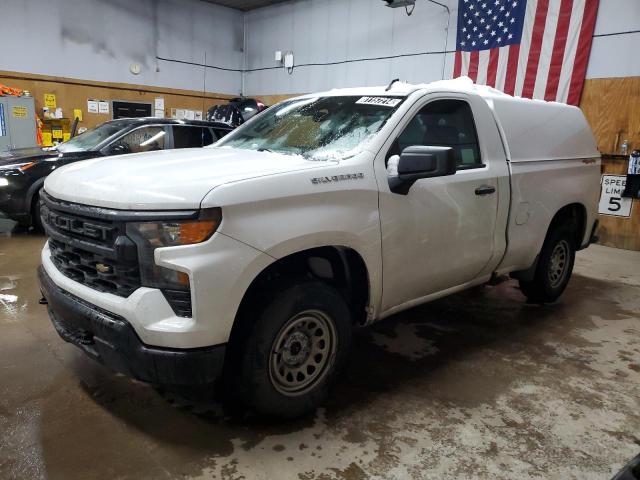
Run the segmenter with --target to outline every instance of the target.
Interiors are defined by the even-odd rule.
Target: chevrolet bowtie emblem
[[[101,263],[97,263],[95,267],[98,272],[103,273],[112,273],[113,270],[112,266]]]

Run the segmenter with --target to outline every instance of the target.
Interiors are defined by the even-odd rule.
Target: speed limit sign
[[[630,217],[632,206],[632,199],[622,197],[622,192],[624,191],[626,182],[626,176],[622,175],[602,175],[601,186],[601,194],[598,209],[599,214],[624,217]]]

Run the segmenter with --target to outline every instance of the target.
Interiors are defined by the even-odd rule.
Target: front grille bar
[[[84,205],[55,199],[42,190],[40,194],[40,198],[46,206],[53,210],[67,213],[78,216],[101,220],[122,222],[137,221],[181,220],[198,219],[199,210],[170,210],[166,211],[154,210],[121,210],[109,208]]]

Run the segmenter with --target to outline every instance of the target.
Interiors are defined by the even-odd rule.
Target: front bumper
[[[179,349],[161,348],[144,345],[130,324],[123,318],[84,301],[59,287],[52,280],[41,265],[37,271],[42,292],[48,303],[48,309],[51,320],[58,333],[64,340],[73,344],[82,349],[88,355],[114,370],[144,382],[165,385],[190,385],[210,383],[216,380],[221,374],[225,355],[226,345],[189,349]]]

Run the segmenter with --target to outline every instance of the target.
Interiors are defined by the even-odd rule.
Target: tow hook
[[[48,303],[47,299],[44,297],[43,297],[39,299],[38,303],[41,305],[47,305]]]

